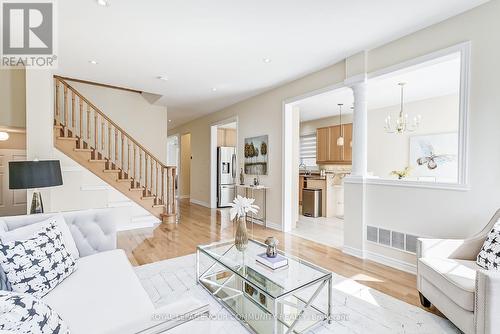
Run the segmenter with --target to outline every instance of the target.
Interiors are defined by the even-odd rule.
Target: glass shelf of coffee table
[[[332,303],[332,273],[322,268],[296,257],[280,252],[280,254],[288,259],[288,265],[284,268],[273,270],[257,262],[256,259],[259,254],[265,253],[266,245],[254,240],[250,240],[247,249],[243,252],[237,251],[233,241],[197,246],[197,281],[219,302],[234,315],[250,330],[256,333],[302,333],[322,323],[331,319]]]

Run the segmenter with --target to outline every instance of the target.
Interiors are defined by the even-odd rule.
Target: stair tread
[[[77,152],[92,152],[93,150],[94,149],[86,148],[75,148],[74,151]]]
[[[140,187],[142,188],[129,188],[129,191],[144,191],[144,188]]]
[[[106,173],[118,173],[122,171],[118,169],[117,169],[104,169],[103,172]]]
[[[118,179],[115,181],[120,182],[133,182],[133,179]]]
[[[107,160],[105,159],[89,159],[88,161],[92,163],[100,163],[107,162]]]
[[[78,141],[78,138],[74,137],[68,137],[58,136],[57,139],[62,140]]]

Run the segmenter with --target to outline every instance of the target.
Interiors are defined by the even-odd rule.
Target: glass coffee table
[[[322,268],[293,256],[280,252],[280,254],[288,259],[288,266],[279,269],[273,270],[257,262],[256,257],[266,251],[266,245],[257,241],[250,240],[247,249],[242,253],[235,248],[233,241],[198,246],[196,259],[197,281],[219,302],[234,315],[251,331],[257,333],[303,333],[326,321],[331,322],[332,304],[332,273]]]

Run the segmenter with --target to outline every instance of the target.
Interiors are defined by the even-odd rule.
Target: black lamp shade
[[[60,161],[56,160],[46,160],[44,161],[15,161],[9,162],[9,189],[28,189],[50,187],[63,185],[60,165]]]

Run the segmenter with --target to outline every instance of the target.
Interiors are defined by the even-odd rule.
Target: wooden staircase
[[[166,166],[157,158],[108,117],[60,76],[54,76],[55,91],[54,134],[55,147],[148,211],[164,222],[171,221],[176,214],[175,184],[176,168],[172,166]]]

